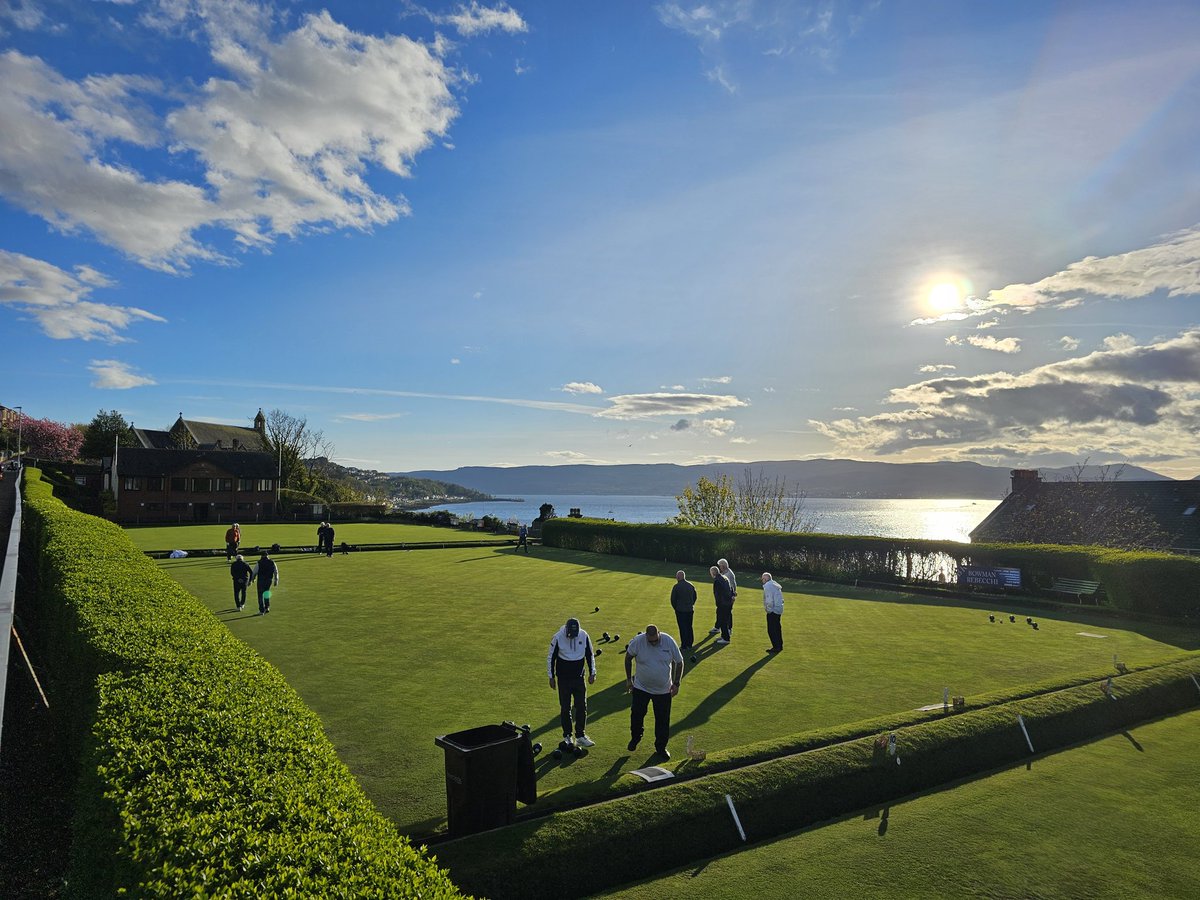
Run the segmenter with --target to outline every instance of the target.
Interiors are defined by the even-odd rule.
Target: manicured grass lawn
[[[1196,896],[1197,874],[1195,852],[1200,843],[1200,820],[1193,788],[1200,780],[1200,711],[1191,711],[995,774],[807,830],[741,852],[696,863],[688,868],[600,896],[619,897],[791,898],[796,897],[1179,898]]]
[[[585,759],[556,762],[543,753],[538,762],[542,797],[557,803],[604,796],[611,785],[650,759],[652,740],[631,755],[621,646],[651,620],[675,633],[668,597],[677,565],[539,548],[528,557],[504,547],[280,557],[281,581],[267,618],[235,613],[225,560],[206,558],[163,561],[163,567],[200,598],[236,633],[273,662],[321,718],[338,752],[379,807],[406,832],[423,835],[444,824],[444,766],[434,736],[506,719],[530,723],[548,752],[559,737],[556,695],[544,679],[548,640],[568,615],[578,615],[597,642],[605,630],[623,635],[600,656],[600,677],[590,691],[588,732],[599,744]],[[943,688],[969,696],[1058,676],[1107,669],[1115,652],[1131,666],[1156,661],[1198,646],[1196,630],[1153,628],[1074,616],[1070,620],[1038,613],[1039,632],[1020,622],[988,624],[987,610],[898,595],[785,581],[784,654],[769,658],[760,598],[753,573],[745,572],[735,615],[734,643],[717,649],[707,635],[712,613],[710,587],[702,580],[695,630],[706,639],[685,680],[673,712],[672,767],[679,764],[688,734],[711,751],[940,702]],[[1108,636],[1102,639],[1080,637],[1080,630]]]
[[[481,532],[412,524],[368,523],[335,523],[335,545],[345,542],[353,544],[491,540],[505,539],[511,536]],[[196,549],[209,548],[224,549],[227,524],[133,527],[125,529],[135,545],[142,550]],[[257,546],[268,547],[276,543],[285,546],[316,545],[317,523],[249,523],[242,526],[242,548]]]

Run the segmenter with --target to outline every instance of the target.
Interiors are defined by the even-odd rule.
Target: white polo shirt
[[[670,692],[671,682],[671,666],[672,662],[682,666],[683,658],[675,639],[668,634],[661,632],[657,645],[651,644],[644,633],[638,635],[629,642],[627,653],[628,658],[636,660],[633,682],[634,687],[651,694],[665,694]]]

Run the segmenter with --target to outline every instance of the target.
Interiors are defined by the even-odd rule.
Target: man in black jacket
[[[697,598],[696,587],[686,580],[686,573],[683,569],[676,572],[677,581],[672,589],[670,601],[677,620],[680,642],[680,650],[685,651],[693,648],[694,638],[693,628],[694,608]]]
[[[716,608],[717,624],[721,636],[714,642],[719,645],[725,645],[730,643],[730,635],[733,624],[732,611],[734,600],[733,590],[728,579],[721,572],[717,566],[712,566],[709,571],[713,579],[713,591]]]
[[[244,559],[241,554],[237,554],[235,559],[230,568],[233,585],[234,596],[236,609],[241,612],[246,602],[247,589],[253,577],[253,569]]]

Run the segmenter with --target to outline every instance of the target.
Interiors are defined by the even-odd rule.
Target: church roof
[[[200,449],[213,449],[259,451],[265,451],[269,449],[262,435],[253,428],[249,427],[220,424],[180,419]]]

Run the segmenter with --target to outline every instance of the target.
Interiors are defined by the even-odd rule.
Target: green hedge
[[[117,526],[70,510],[51,496],[51,487],[28,471],[21,566],[35,584],[38,619],[47,635],[48,668],[56,674],[54,704],[66,716],[69,738],[81,767],[68,890],[70,896],[375,897],[459,897],[460,893],[426,853],[415,849],[375,810],[325,737],[321,724],[276,669],[235,638],[202,605],[140,553]]]
[[[876,749],[874,735],[696,780],[660,787],[618,800],[562,813],[440,845],[439,854],[455,879],[464,889],[494,898],[576,897],[740,848],[742,844],[724,798],[732,796],[749,841],[758,842],[863,808],[884,805],[907,795],[1018,762],[1031,756],[1016,718],[1022,714],[1037,753],[1047,752],[1200,704],[1200,691],[1191,677],[1200,674],[1200,654],[1190,659],[1114,679],[1114,700],[1105,696],[1095,683],[944,718],[896,732],[901,765]],[[496,858],[510,861],[506,867],[489,863]]]
[[[941,576],[953,581],[957,564],[1014,567],[1022,570],[1023,588],[1033,592],[1048,592],[1056,577],[1100,581],[1112,606],[1128,611],[1188,618],[1200,617],[1200,558],[1161,553],[1118,551],[1094,547],[1021,544],[984,544],[865,536],[765,532],[611,522],[602,520],[555,518],[544,524],[541,538],[545,546],[709,566],[718,558],[726,557],[734,568],[845,582],[866,581],[888,583],[940,583]]]

